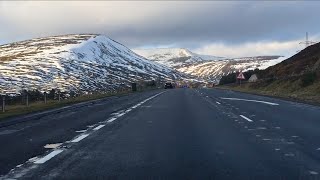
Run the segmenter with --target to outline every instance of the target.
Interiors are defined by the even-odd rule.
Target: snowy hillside
[[[166,65],[186,74],[192,75],[201,79],[205,80],[214,81],[218,82],[222,76],[240,70],[244,71],[258,68],[260,69],[264,69],[270,66],[272,66],[280,62],[286,58],[279,56],[259,56],[253,57],[229,58],[224,58],[215,56],[205,55],[201,55],[194,53],[189,50],[181,48],[175,48],[171,49],[169,48],[167,49],[160,49],[138,50],[134,50],[135,52],[152,60],[159,63]]]
[[[148,80],[155,79],[159,77],[170,79],[179,79],[182,74],[165,66],[148,60],[136,54],[132,51],[121,44],[103,35],[83,34],[77,35],[68,35],[40,38],[3,45],[0,46],[0,87],[1,93],[7,92],[14,93],[23,89],[29,89],[27,90],[37,89],[42,91],[57,88],[61,90],[91,91],[98,90],[113,90],[122,86],[127,86],[132,82],[138,80]]]
[[[218,83],[221,77],[230,73],[234,72],[252,70],[257,69],[255,68],[261,69],[265,69],[270,66],[272,66],[279,63],[285,59],[283,57],[275,56],[261,56],[259,57],[248,57],[244,58],[230,59],[215,61],[206,62],[190,64],[187,64],[183,66],[176,68],[178,71],[192,75],[200,78],[205,80],[214,81]]]
[[[138,49],[134,50],[136,53],[147,58],[159,63],[172,67],[180,66],[186,63],[192,63],[206,61],[221,59],[224,59],[221,57],[206,55],[201,55],[194,53],[187,49],[183,48],[160,48],[158,49]]]

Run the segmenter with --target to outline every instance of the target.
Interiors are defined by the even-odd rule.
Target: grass
[[[241,85],[243,86],[235,85],[229,85],[217,86],[217,88],[229,89],[244,92],[263,95],[278,97],[290,100],[298,101],[313,104],[320,105],[320,83],[319,81],[315,81],[314,83],[310,85],[305,87],[301,86],[301,79],[290,79],[288,80],[275,80],[269,83],[259,83],[261,82],[253,83],[248,83]]]
[[[62,107],[73,104],[94,100],[117,95],[125,95],[133,93],[134,92],[128,91],[123,91],[125,92],[111,93],[103,94],[99,94],[85,95],[73,98],[62,100],[60,102],[57,100],[48,100],[46,104],[42,101],[34,102],[30,103],[28,107],[25,105],[17,104],[19,105],[6,105],[6,111],[0,113],[0,120],[3,119],[16,116],[30,114],[28,113],[38,112],[51,109]],[[142,90],[138,92],[152,90],[152,88]]]

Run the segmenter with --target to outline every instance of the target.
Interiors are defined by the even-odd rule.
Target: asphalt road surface
[[[39,118],[12,124],[0,128],[0,169],[1,179],[231,179],[277,179],[281,180],[310,179],[320,179],[320,107],[266,97],[224,90],[212,89],[170,89],[138,93],[120,97],[116,97],[55,113],[46,115]]]

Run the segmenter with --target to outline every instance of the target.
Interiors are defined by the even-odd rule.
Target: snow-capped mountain
[[[187,63],[193,63],[207,61],[222,59],[224,57],[220,57],[208,55],[202,55],[194,53],[187,49],[183,48],[159,48],[157,49],[135,49],[134,51],[138,54],[154,61],[171,67],[175,67],[180,66]]]
[[[40,38],[3,45],[0,46],[0,88],[1,92],[14,93],[23,89],[31,90],[36,89],[43,91],[55,88],[66,91],[71,90],[83,91],[106,90],[113,90],[120,87],[127,86],[132,82],[140,80],[151,80],[160,77],[167,79],[177,79],[181,78],[181,74],[175,70],[147,59],[135,53],[123,45],[103,35],[87,34],[79,34],[75,35],[65,35]]]
[[[264,69],[270,66],[272,66],[284,60],[284,58],[280,56],[262,56],[250,57],[230,58],[226,58],[215,56],[205,55],[201,55],[194,53],[187,49],[181,48],[175,48],[171,49],[170,48],[166,49],[159,49],[139,50],[134,50],[135,52],[152,60],[159,63],[166,65],[175,69],[179,71],[199,78],[200,79],[218,82],[222,76],[240,70],[244,71],[258,68],[259,69]]]

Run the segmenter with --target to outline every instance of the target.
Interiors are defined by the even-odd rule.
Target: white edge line
[[[87,137],[88,136],[90,135],[88,134],[84,134],[82,135],[71,141],[71,142],[75,143],[80,141]]]
[[[62,149],[58,149],[56,150],[55,150],[50,153],[42,158],[37,160],[38,161],[33,162],[36,164],[42,164],[49,160],[55,156],[61,153],[62,152],[64,151]]]
[[[110,123],[117,119],[118,118],[114,117],[108,120],[106,121],[109,123]]]
[[[254,121],[250,119],[243,115],[241,115],[239,116],[246,120],[250,122],[252,122]]]
[[[120,117],[126,114],[127,113],[121,113],[117,115],[116,116],[116,117]]]
[[[96,127],[92,130],[96,130],[95,131],[100,129],[104,127],[106,125],[100,125]]]
[[[280,104],[264,101],[254,100],[246,99],[234,98],[230,98],[220,97],[220,99],[233,100],[242,101],[255,102],[262,103],[270,105],[278,105]]]

